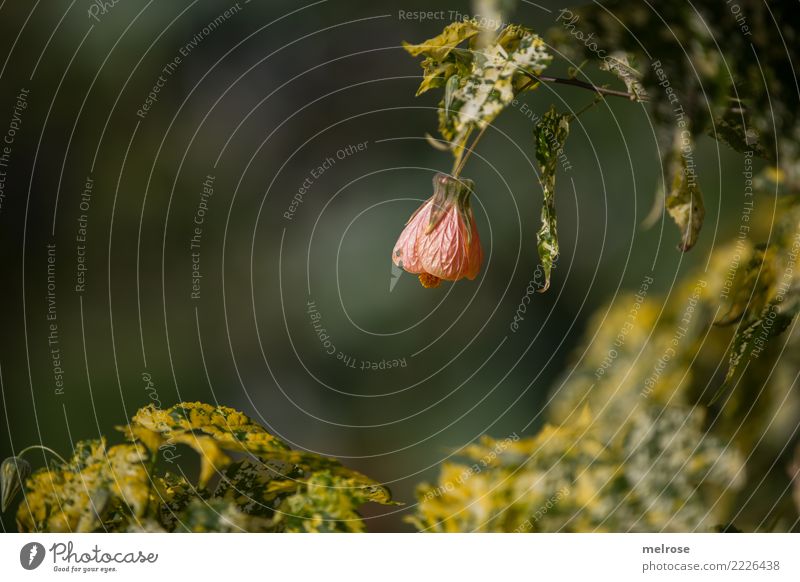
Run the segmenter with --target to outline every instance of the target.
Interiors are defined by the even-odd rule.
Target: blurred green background
[[[410,531],[401,516],[412,508],[414,484],[435,477],[439,461],[479,435],[533,434],[554,381],[569,369],[570,355],[594,310],[653,271],[656,290],[667,294],[683,272],[706,261],[716,239],[734,237],[739,206],[721,207],[720,191],[741,189],[741,157],[709,140],[700,142],[696,160],[708,211],[699,246],[684,256],[676,250],[677,235],[671,222],[640,228],[651,207],[660,169],[653,131],[642,105],[615,98],[599,105],[575,121],[566,150],[572,169],[558,175],[561,255],[549,293],[534,296],[516,333],[509,328],[538,262],[535,240],[542,194],[532,164],[532,121],[518,108],[509,107],[491,128],[463,174],[476,182],[475,208],[486,257],[480,278],[427,291],[408,273],[393,282],[389,253],[408,216],[430,193],[433,173],[450,169],[452,159],[425,143],[425,132],[435,134],[437,96],[414,97],[421,69],[400,45],[434,36],[456,13],[470,14],[469,2],[147,2],[122,1],[93,18],[91,1],[36,3],[8,2],[0,10],[0,133],[9,126],[20,90],[30,91],[12,146],[0,219],[2,265],[2,457],[39,441],[66,455],[75,440],[109,435],[143,404],[199,400],[239,408],[294,446],[334,456],[389,486],[406,507],[366,509],[370,531]],[[580,110],[593,96],[581,89],[548,85],[523,100],[539,114],[550,105]],[[553,3],[521,4],[511,18],[543,33],[554,24]],[[444,9],[446,20],[405,19],[399,12]],[[307,307],[313,304],[331,345],[320,342]],[[48,297],[48,245],[55,245],[54,287]],[[197,249],[190,248],[199,206],[206,203]],[[85,245],[85,289],[77,292],[81,245]],[[53,365],[55,347],[63,370],[63,389],[57,388]],[[80,206],[87,178],[94,182],[88,205]],[[12,510],[2,516],[3,530],[15,530]],[[86,243],[77,240],[81,215],[86,215]],[[192,298],[193,271],[200,273],[199,298]],[[294,210],[291,201],[304,182],[310,184]],[[588,70],[598,84],[613,81],[602,72]],[[202,197],[207,176],[213,176],[213,195]],[[148,111],[141,110],[155,85],[159,90]],[[47,341],[56,324],[57,343]]]

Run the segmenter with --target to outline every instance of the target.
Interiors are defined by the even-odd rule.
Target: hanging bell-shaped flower
[[[434,193],[409,219],[394,248],[392,256],[393,263],[411,273],[418,274],[421,284],[426,287],[437,287],[442,280],[456,281],[462,278],[474,279],[480,270],[483,254],[473,212],[470,205],[470,198],[474,185],[472,181],[437,173],[433,181]]]

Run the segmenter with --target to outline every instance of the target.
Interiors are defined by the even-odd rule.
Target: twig
[[[609,89],[574,79],[544,76],[538,76],[526,71],[522,71],[530,80],[518,90],[517,94],[521,93],[531,85],[536,82],[547,82],[575,86],[581,88],[590,90],[602,96],[606,95],[620,97],[636,101],[648,101],[646,99],[624,91]],[[463,169],[468,159],[486,130],[488,124],[480,131],[471,144],[466,150],[458,161],[453,172],[453,177],[458,177],[460,173]],[[597,100],[573,115],[573,118],[579,115],[597,104]]]
[[[609,89],[575,79],[544,76],[537,76],[527,71],[523,73],[532,80],[574,86],[593,91],[599,94],[627,98],[625,99],[636,101],[647,101],[647,99],[624,91]]]
[[[478,142],[485,132],[488,126],[488,124],[482,128],[473,141],[470,147],[466,151],[457,166],[453,174],[453,177],[458,177],[460,173],[463,169],[470,155],[475,148]]]

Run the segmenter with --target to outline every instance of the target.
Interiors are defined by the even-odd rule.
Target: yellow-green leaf
[[[480,30],[477,24],[472,20],[460,21],[449,24],[440,34],[419,44],[411,44],[403,41],[403,46],[406,51],[414,57],[424,55],[429,57],[437,61],[443,61],[450,53],[453,49],[463,42],[477,35]]]
[[[705,216],[705,209],[702,194],[698,184],[694,164],[694,143],[689,133],[675,131],[673,148],[666,156],[665,164],[668,191],[665,200],[666,209],[680,230],[681,238],[679,249],[684,252],[688,251],[696,244]]]
[[[26,503],[20,504],[17,514],[17,521],[21,531],[76,532],[87,532],[101,529],[104,521],[122,525],[135,522],[143,516],[151,496],[150,481],[146,466],[149,459],[147,448],[134,443],[107,447],[104,439],[90,441],[82,441],[77,444],[72,458],[68,464],[57,463],[53,467],[37,470],[26,482]]]

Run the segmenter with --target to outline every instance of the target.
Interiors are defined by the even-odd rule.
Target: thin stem
[[[609,89],[575,79],[555,77],[545,76],[537,76],[527,71],[523,71],[526,76],[533,80],[574,86],[590,90],[602,95],[606,95],[620,97],[630,100],[641,101],[647,101],[647,99],[624,91]]]
[[[31,450],[38,449],[45,451],[50,453],[59,459],[62,463],[66,465],[67,463],[64,458],[55,451],[47,446],[41,445],[30,445],[19,452],[16,456],[21,457],[27,452]]]
[[[602,99],[595,98],[588,104],[575,113],[570,115],[571,119],[576,119],[585,112],[589,110],[593,107],[597,105]]]
[[[590,90],[602,96],[611,96],[622,97],[629,100],[644,101],[648,100],[624,91],[609,89],[574,79],[544,76],[538,76],[526,71],[522,71],[530,80],[518,90],[516,94],[522,93],[525,90],[532,84],[538,82],[548,82],[574,86]],[[481,129],[481,130],[468,148],[457,162],[453,172],[453,177],[458,177],[465,166],[466,162],[470,156],[488,127],[488,125]],[[586,107],[580,110],[573,118],[578,116],[598,103],[598,101],[594,101]]]
[[[470,147],[466,151],[462,157],[453,174],[453,177],[457,178],[464,167],[468,159],[488,127],[488,124],[482,128],[473,141]]]

